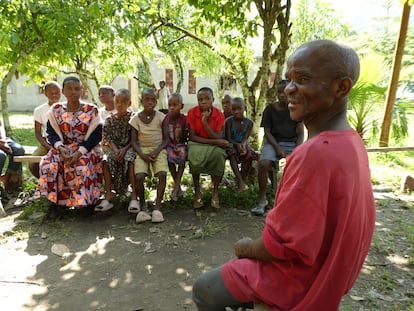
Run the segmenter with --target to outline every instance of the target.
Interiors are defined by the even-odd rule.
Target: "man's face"
[[[287,97],[284,91],[285,87],[285,85],[280,85],[279,87],[278,85],[277,91],[277,95],[278,101],[284,104],[287,104]]]
[[[286,78],[289,82],[286,86],[284,91],[288,97],[290,114],[292,120],[299,121],[304,121],[308,123],[323,116],[328,114],[335,101],[333,79],[334,73],[329,61],[323,61],[317,50],[306,47],[294,52],[287,62],[287,67]]]

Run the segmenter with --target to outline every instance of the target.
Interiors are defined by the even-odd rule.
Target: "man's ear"
[[[342,77],[344,78],[339,78],[337,82],[336,96],[339,98],[341,98],[349,95],[353,85],[352,80],[348,77]]]

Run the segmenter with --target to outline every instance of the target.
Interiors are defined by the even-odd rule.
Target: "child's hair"
[[[129,90],[125,88],[121,88],[116,91],[115,96],[121,96],[125,98],[125,99],[129,101],[131,98],[131,94]]]
[[[286,86],[288,83],[288,81],[284,79],[282,80],[281,80],[277,83],[277,87],[284,86]]]
[[[201,92],[205,91],[210,92],[213,97],[214,95],[214,94],[212,89],[208,87],[203,87],[199,89],[197,93],[198,94]]]
[[[65,84],[70,82],[74,82],[78,83],[82,85],[81,81],[78,77],[74,76],[69,76],[65,78],[62,83],[62,87],[65,87]]]
[[[181,94],[177,93],[172,93],[169,98],[177,98],[182,104],[183,102],[183,98]]]
[[[110,85],[101,85],[99,88],[99,90],[109,91],[111,92],[115,92],[114,88]]]
[[[156,90],[155,90],[151,88],[144,88],[141,94],[141,96],[146,93],[151,93],[157,95],[157,94]]]
[[[232,99],[231,103],[232,105],[234,104],[238,104],[242,106],[243,107],[245,107],[245,103],[243,99],[240,97],[236,97]]]
[[[58,83],[55,81],[48,81],[44,86],[44,91],[48,90],[46,89],[52,86],[54,86],[60,89],[60,87],[59,83]]]

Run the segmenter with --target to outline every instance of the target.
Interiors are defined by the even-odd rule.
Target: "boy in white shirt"
[[[55,81],[50,81],[45,84],[44,89],[44,95],[48,98],[48,102],[46,102],[39,106],[35,108],[33,113],[34,119],[35,136],[38,141],[40,145],[33,153],[34,156],[42,156],[46,154],[51,147],[48,142],[46,138],[46,131],[48,118],[47,117],[47,113],[52,105],[60,100],[61,94],[61,88],[59,84]],[[39,163],[29,163],[29,169],[35,177],[39,178]]]

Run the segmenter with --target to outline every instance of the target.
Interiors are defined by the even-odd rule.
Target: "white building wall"
[[[36,107],[47,101],[47,98],[39,92],[39,87],[36,83],[30,82],[27,77],[22,75],[17,79],[14,77],[9,85],[7,97],[9,112],[31,112]],[[119,76],[111,83],[115,90],[121,88],[129,88],[132,96],[132,105],[135,111],[140,109],[138,89],[138,82],[135,78],[128,79],[127,77]],[[184,80],[180,92],[183,97],[184,105],[183,113],[187,113],[188,109],[197,105],[197,98],[196,94],[189,94],[189,71],[191,68],[184,69]],[[154,81],[154,86],[159,87],[159,80],[166,80],[165,69],[172,69],[172,67],[160,66],[154,61],[150,61],[150,71]],[[196,91],[202,87],[210,87],[215,93],[217,86],[215,77],[205,77],[196,77]],[[229,94],[232,96],[243,96],[238,85],[236,90],[228,91],[224,91],[224,94]],[[91,82],[93,95],[99,106],[101,106],[99,101],[97,88]],[[214,104],[217,108],[221,109],[221,98],[216,94]],[[176,89],[178,78],[175,71],[173,71],[173,92]],[[92,102],[92,97],[89,93],[89,97],[86,101]],[[58,83],[62,83],[64,76],[58,79]],[[65,100],[63,94],[61,100]]]

